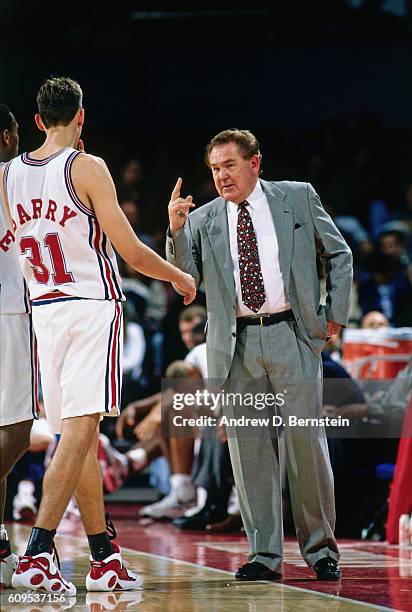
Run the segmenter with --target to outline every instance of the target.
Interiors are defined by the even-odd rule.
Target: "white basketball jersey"
[[[35,160],[25,153],[7,163],[4,174],[4,186],[8,199],[15,232],[16,246],[22,271],[27,282],[31,300],[46,296],[48,300],[64,300],[64,295],[73,297],[110,300],[124,300],[117,264],[112,245],[101,229],[95,214],[79,200],[71,181],[71,168],[74,158],[81,153],[71,148],[66,148],[45,159]]]
[[[0,198],[0,314],[17,314],[28,313],[30,309],[27,288],[25,281],[22,275],[15,246],[13,234],[10,224],[9,218],[7,214],[1,196]],[[0,168],[5,164],[0,163]]]

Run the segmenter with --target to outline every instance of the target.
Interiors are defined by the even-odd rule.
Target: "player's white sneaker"
[[[11,553],[6,557],[0,558],[0,589],[4,589],[11,588],[12,584],[12,577],[14,572],[17,567],[19,559],[17,555]]]
[[[95,591],[134,590],[138,589],[142,584],[139,576],[127,568],[127,564],[122,558],[120,548],[118,545],[112,542],[113,554],[101,561],[97,561],[90,557],[90,561],[91,569],[86,578],[86,587],[88,591]]]
[[[55,565],[52,554],[44,552],[37,555],[31,556],[21,556],[17,567],[12,578],[12,586],[15,588],[23,588],[27,589],[40,590],[44,592],[70,596],[76,596],[76,588],[71,582],[65,581],[56,565]]]

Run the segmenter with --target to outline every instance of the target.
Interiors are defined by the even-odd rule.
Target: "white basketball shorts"
[[[0,426],[6,426],[32,419],[37,417],[38,410],[37,393],[37,382],[38,378],[36,348],[36,343],[30,314],[0,314]]]
[[[67,296],[54,300],[41,299],[32,303],[33,323],[37,338],[44,405],[48,424],[53,433],[61,433],[61,419],[99,413],[108,416],[117,416],[120,412],[122,357],[123,346],[122,305],[115,301],[72,298]]]

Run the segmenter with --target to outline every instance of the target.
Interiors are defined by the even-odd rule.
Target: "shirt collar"
[[[260,201],[264,198],[264,193],[261,185],[260,180],[258,180],[252,192],[247,199],[248,204],[251,209],[256,210],[258,206]],[[227,201],[231,209],[238,211],[238,205],[230,201]]]

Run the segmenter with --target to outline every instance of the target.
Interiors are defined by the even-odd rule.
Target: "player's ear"
[[[35,116],[35,122],[38,129],[42,131],[46,131],[46,128],[43,122],[39,113],[36,113]]]
[[[0,140],[1,144],[6,148],[9,142],[9,133],[7,129],[0,133]]]
[[[84,108],[81,108],[78,112],[78,119],[77,124],[82,126],[84,123],[85,117],[85,113]]]

